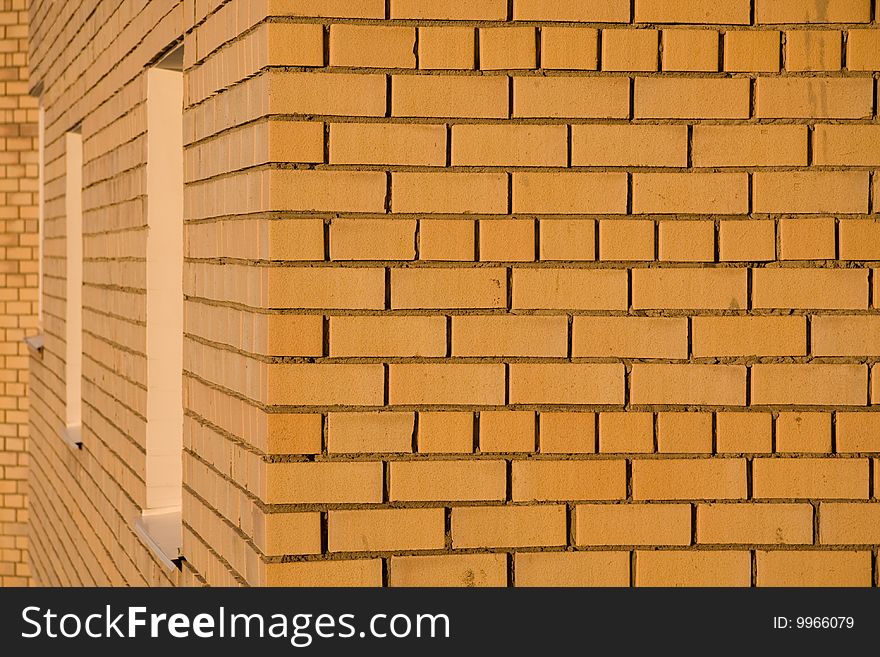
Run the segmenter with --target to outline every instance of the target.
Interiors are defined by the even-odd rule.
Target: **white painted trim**
[[[180,569],[182,537],[182,522],[181,507],[170,507],[161,509],[145,510],[134,522],[135,532],[142,541],[160,560],[168,570]]]
[[[61,433],[61,438],[71,447],[78,450],[82,448],[82,429],[81,425],[73,425],[71,426],[66,426]]]

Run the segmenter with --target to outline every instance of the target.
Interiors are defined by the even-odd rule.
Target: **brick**
[[[595,237],[596,229],[596,221],[589,219],[548,219],[539,221],[539,231],[540,237],[539,254],[540,260],[551,261],[591,261],[596,259]]]
[[[313,309],[378,309],[384,307],[384,276],[381,270],[360,269],[333,267],[309,268],[282,267],[268,269],[268,292],[269,302],[273,307]]]
[[[519,21],[554,21],[577,22],[628,22],[630,18],[630,8],[626,0],[595,0],[589,3],[584,3],[577,0],[558,0],[552,3],[548,3],[543,0],[514,0],[513,9],[513,19]]]
[[[283,9],[283,15],[292,16],[350,18],[381,19],[385,17],[385,11],[384,0],[286,0]],[[279,11],[281,8],[273,8],[273,11]]]
[[[267,123],[268,129],[268,160],[275,162],[300,162],[321,163],[324,159],[324,128],[323,123],[299,121],[288,121],[272,120]]]
[[[442,317],[412,316],[332,316],[329,320],[330,343],[329,356],[334,357],[437,357],[446,355],[446,320]]]
[[[475,32],[473,28],[444,26],[438,27],[423,26],[418,28],[419,32],[419,68],[431,70],[442,69],[464,69],[469,70],[475,68]]]
[[[509,404],[623,404],[623,365],[615,364],[522,364],[518,363],[509,365],[510,375],[510,383]]]
[[[328,552],[378,552],[402,550],[441,549],[445,546],[444,510],[439,508],[431,509],[338,510],[328,512]]]
[[[268,260],[324,260],[325,241],[324,236],[324,224],[323,220],[303,219],[283,219],[268,222]]]
[[[254,544],[267,556],[295,554],[318,554],[321,550],[321,539],[320,514],[316,512],[308,513],[256,513],[254,519]]]
[[[502,173],[449,173],[393,172],[392,177],[391,211],[395,213],[466,214],[505,214],[507,210],[507,176]]]
[[[524,220],[488,220],[479,222],[479,253],[481,261],[514,262],[527,262],[535,260],[535,221],[530,219]]]
[[[381,365],[363,364],[276,364],[268,369],[266,403],[273,405],[321,406],[328,405],[357,405],[374,406],[382,404],[382,394],[384,375]]]
[[[539,417],[539,452],[547,454],[555,454],[596,453],[596,414],[589,412],[540,412]]]
[[[814,364],[760,364],[752,366],[751,389],[752,404],[835,405],[854,405],[858,406],[867,404],[867,367],[859,365]]]
[[[635,173],[632,177],[633,200],[632,214],[659,213],[692,214],[743,214],[748,212],[748,176],[744,173]]]
[[[512,173],[513,183],[512,209],[514,213],[565,214],[597,214],[601,213],[626,214],[627,188],[626,174],[622,173],[544,172]]]
[[[322,353],[323,332],[322,317],[313,315],[269,315],[265,317],[267,334],[266,339],[267,343],[265,351],[266,355],[286,355],[317,356]]]
[[[837,30],[787,30],[786,35],[786,57],[785,61],[786,69],[790,71],[833,71],[840,70],[841,65],[842,33]]]
[[[677,453],[681,454],[712,453],[713,449],[713,442],[712,438],[713,428],[712,414],[701,412],[659,412],[657,416],[657,444],[659,453]]]
[[[577,358],[584,357],[617,358],[656,358],[683,359],[687,358],[688,344],[688,327],[687,318],[575,316],[573,326],[572,355]]]
[[[620,270],[529,268],[518,268],[513,271],[512,288],[512,309],[564,309],[587,310],[625,310],[627,306],[627,272]]]
[[[635,586],[647,587],[749,587],[751,579],[751,557],[749,551],[695,551],[676,550],[672,551],[637,551],[635,559]]]
[[[547,27],[541,29],[541,68],[555,70],[596,70],[598,66],[598,30],[590,28],[570,27]]]
[[[864,587],[871,586],[871,553],[867,551],[860,552],[838,551],[756,551],[757,573],[757,586],[768,587]]]
[[[472,413],[460,412],[420,412],[418,416],[418,433],[417,437],[419,453],[471,453],[474,448],[474,418]]]
[[[263,463],[265,482],[260,497],[266,504],[327,504],[350,503],[378,503],[382,501],[382,489],[383,485],[382,464],[378,462],[296,462],[287,463]]]
[[[633,500],[677,500],[744,499],[746,495],[746,463],[744,459],[725,458],[721,459],[702,458],[698,459],[634,459],[632,463],[632,472]]]
[[[330,65],[344,67],[409,68],[414,68],[416,60],[414,50],[416,35],[415,28],[399,26],[371,25],[333,24],[329,30],[330,54]]]
[[[815,269],[793,268],[761,268],[753,270],[752,292],[754,308],[835,309],[866,309],[868,305],[868,271],[863,269]]]
[[[428,261],[473,261],[475,256],[475,222],[469,220],[453,219],[421,219],[419,227],[419,253],[420,259]]]
[[[329,236],[331,260],[412,260],[415,256],[415,244],[416,220],[404,221],[397,219],[336,219],[331,222]]]
[[[873,71],[880,70],[880,29],[850,29],[847,34],[847,70],[852,71]]]
[[[730,72],[778,72],[780,68],[780,32],[776,30],[761,30],[757,31],[733,30],[724,33],[724,70]]]
[[[665,29],[662,33],[663,50],[662,55],[662,70],[667,71],[697,71],[710,72],[718,70],[719,62],[719,33],[714,30],[696,29],[692,30],[678,29]]]
[[[819,542],[828,545],[853,544],[875,544],[880,543],[880,504],[842,503],[822,503],[820,509],[819,536]]]
[[[756,115],[760,118],[869,118],[872,111],[872,86],[870,80],[854,78],[776,77],[759,77],[756,81]]]
[[[746,0],[732,0],[728,2],[707,4],[683,2],[675,0],[635,0],[635,22],[660,23],[731,24],[750,24],[750,3]]]
[[[485,70],[518,69],[531,69],[536,67],[536,35],[534,27],[493,27],[489,28],[479,28],[480,52],[480,69]]]
[[[880,452],[880,415],[873,413],[836,412],[836,452],[841,453],[872,452]]]
[[[719,260],[723,262],[736,261],[771,261],[775,259],[775,223],[771,220],[757,220],[750,219],[739,221],[719,221]]]
[[[607,71],[658,71],[659,47],[659,31],[650,29],[607,29],[602,31],[602,70]]]
[[[507,16],[507,6],[505,0],[488,0],[479,3],[475,3],[464,0],[440,0],[427,4],[420,0],[391,0],[390,7],[390,19],[426,19],[449,20],[505,20]]]
[[[514,555],[515,586],[530,587],[594,587],[605,586],[624,587],[629,585],[630,576],[629,572],[630,560],[628,552],[608,551],[582,552],[538,552],[518,553]]]
[[[452,511],[452,548],[558,546],[566,544],[566,508],[562,505],[544,505],[540,506],[507,506],[455,507]]]
[[[743,269],[724,268],[700,269],[683,268],[667,269],[650,269],[640,268],[632,270],[632,306],[636,309],[704,309],[735,310],[747,308],[747,272]]]
[[[603,504],[601,505],[579,505],[575,506],[574,539],[575,545],[586,546],[639,545],[689,545],[691,538],[691,506],[684,504]]]
[[[271,187],[269,194],[269,207],[291,212],[299,211],[366,212],[380,213],[384,212],[387,181],[384,173],[369,171],[350,171],[306,170],[298,169],[269,171],[269,183]]]
[[[637,166],[682,167],[687,166],[687,127],[674,125],[592,125],[583,124],[572,126],[572,166]]]
[[[382,559],[360,559],[358,560],[308,561],[272,563],[266,565],[266,586],[272,586],[325,587],[382,586]]]
[[[452,356],[483,356],[566,357],[568,348],[568,318],[564,316],[555,317],[551,316],[495,315],[488,316],[462,315],[452,317]]]
[[[880,126],[870,125],[821,125],[816,125],[813,135],[814,143],[814,163],[821,165],[863,166],[880,166]]]
[[[517,501],[594,500],[620,500],[626,496],[626,483],[625,462],[621,460],[580,460],[570,461],[548,460],[513,461],[512,470],[512,500]]]
[[[637,77],[635,81],[635,95],[634,110],[636,118],[693,118],[716,119],[744,119],[749,117],[749,81],[742,78],[721,79],[673,77]]]
[[[399,124],[384,124],[332,123],[330,127],[329,152],[329,160],[331,164],[383,164],[443,166],[446,160],[446,127],[441,125]]]
[[[803,356],[807,354],[807,327],[806,318],[802,316],[732,316],[714,317],[704,316],[692,318],[692,348],[694,357],[767,356]]]
[[[787,125],[750,125],[742,126],[698,125],[693,127],[693,166],[704,167],[745,166],[751,167],[768,166],[806,166],[808,133],[803,126]]]
[[[389,387],[388,398],[390,404],[499,405],[504,404],[504,366],[500,364],[395,364],[388,365],[389,375]]]
[[[566,166],[568,137],[566,126],[536,125],[491,125],[461,124],[452,127],[452,166]]]
[[[753,460],[753,494],[755,498],[785,498],[814,499],[828,498],[851,499],[867,499],[869,469],[867,459],[819,458],[762,458]]]
[[[479,439],[480,451],[484,453],[534,452],[536,448],[536,420],[534,411],[519,411],[505,410],[503,411],[482,411],[479,418]]]
[[[267,415],[266,444],[266,452],[274,454],[313,454],[321,452],[322,432],[322,420],[320,414],[307,414],[303,413],[287,414],[274,414]]]
[[[513,77],[513,118],[627,118],[629,114],[629,83],[623,78],[576,77],[556,76],[549,77],[531,76]]]
[[[746,368],[738,365],[654,364],[643,364],[637,363],[632,366],[630,381],[630,399],[632,404],[667,404],[736,406],[745,405],[745,390]]]
[[[819,412],[783,412],[778,415],[776,422],[776,452],[781,453],[789,452],[798,453],[831,453],[831,414]]]
[[[811,544],[813,540],[813,507],[808,504],[780,504],[729,503],[725,504],[697,504],[696,527],[697,544]]]
[[[714,261],[715,245],[715,224],[710,221],[688,221],[674,220],[659,222],[659,259],[665,261],[688,262]]]
[[[878,341],[880,341],[880,317],[872,316],[835,315],[833,316],[814,316],[811,321],[812,353],[817,356],[871,356],[876,353]]]
[[[394,461],[390,463],[389,488],[389,499],[394,502],[399,501],[413,502],[430,501],[499,501],[505,499],[506,481],[506,463],[500,460],[481,460],[464,461]]]
[[[599,451],[603,453],[652,453],[654,449],[654,422],[653,413],[626,411],[628,412],[599,413]]]
[[[798,23],[835,23],[870,22],[870,3],[866,0],[756,0],[755,13],[755,22],[759,24]]]
[[[379,412],[351,412],[347,413],[327,413],[327,451],[331,453],[401,453],[412,452],[415,413]]]
[[[390,561],[389,578],[389,586],[397,587],[502,587],[507,585],[507,556],[501,552],[493,554],[471,554],[419,556],[393,556]]]
[[[841,260],[880,260],[880,222],[873,220],[846,219],[848,220],[841,220],[838,226],[838,242]]]
[[[831,260],[835,258],[836,252],[836,226],[834,217],[819,217],[817,218],[801,218],[779,219],[779,228],[780,260]]]
[[[508,87],[507,78],[499,76],[439,76],[417,75],[393,75],[392,80],[392,116],[491,118],[508,118]]]
[[[719,454],[726,453],[770,453],[772,449],[772,425],[773,421],[771,413],[751,412],[717,412],[716,417],[716,450]]]
[[[431,308],[503,308],[506,304],[506,277],[505,270],[501,268],[471,268],[463,269],[441,268],[414,268],[410,269],[393,269],[391,273],[391,307],[395,309]]]
[[[275,70],[268,73],[268,110],[273,114],[329,115],[342,116],[386,116],[386,86],[384,74],[293,72]]]
[[[613,220],[603,220],[599,222],[599,255],[601,261],[654,261],[655,249],[655,223],[649,220],[615,219]]]

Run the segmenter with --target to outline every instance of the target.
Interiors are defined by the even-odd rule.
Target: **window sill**
[[[71,447],[78,450],[82,449],[82,429],[81,425],[74,425],[72,426],[66,426],[61,432],[61,438]]]
[[[26,337],[22,340],[28,347],[31,355],[42,360],[44,349],[44,337],[41,333],[36,335]]]
[[[180,569],[182,536],[181,507],[173,507],[160,509],[143,511],[141,516],[136,518],[134,524],[135,531],[141,540],[160,560],[168,570]]]

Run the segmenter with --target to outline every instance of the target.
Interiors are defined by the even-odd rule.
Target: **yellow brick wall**
[[[877,585],[880,429],[873,405],[880,402],[880,301],[874,266],[880,259],[880,122],[877,111],[880,26],[871,0],[733,0],[729,2],[483,0],[292,0],[54,4],[44,0],[31,8],[33,74],[46,84],[47,138],[46,352],[32,367],[32,559],[40,583],[432,585]],[[130,530],[130,517],[143,505],[144,64],[182,32],[185,36],[185,116],[184,571],[169,579]],[[84,446],[75,454],[56,437],[63,409],[63,131],[82,120],[85,146]]]
[[[26,501],[28,414],[27,384],[28,380],[27,347],[22,341],[25,336],[36,334],[37,304],[37,180],[38,166],[36,154],[37,118],[35,101],[28,95],[27,68],[27,8],[25,0],[3,0],[0,4],[0,586],[25,586],[29,580],[27,537],[28,511]]]

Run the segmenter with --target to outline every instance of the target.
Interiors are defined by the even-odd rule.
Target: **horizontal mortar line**
[[[525,78],[568,79],[577,78],[626,79],[713,80],[757,79],[873,79],[874,71],[853,71],[838,69],[815,71],[796,71],[790,70],[768,71],[685,71],[653,70],[649,71],[625,70],[519,68],[484,69],[469,68],[451,69],[429,69],[410,67],[380,67],[345,65],[313,66],[269,63],[250,74],[299,73],[337,75],[392,76],[392,86],[394,77],[429,77],[437,79],[450,77],[496,78],[500,77]],[[234,81],[228,89],[238,83]]]
[[[873,21],[860,22],[808,23],[757,23],[753,24],[733,23],[697,23],[691,22],[659,23],[655,21],[636,21],[632,18],[626,21],[601,21],[518,19],[467,19],[439,18],[401,18],[329,17],[320,17],[283,15],[273,15],[265,17],[268,22],[277,23],[340,24],[374,26],[397,25],[395,26],[464,27],[555,27],[562,26],[571,27],[623,29],[633,30],[640,29],[674,29],[684,26],[693,29],[758,31],[783,29],[787,27],[808,30],[822,31],[829,30],[863,28],[871,26]]]
[[[453,125],[531,126],[540,125],[554,126],[565,125],[624,126],[633,125],[655,125],[659,126],[680,125],[733,126],[786,125],[808,126],[814,124],[829,125],[878,125],[877,117],[854,118],[805,116],[801,117],[754,117],[732,118],[706,117],[654,117],[638,116],[631,118],[620,116],[545,117],[531,116],[500,117],[494,116],[477,117],[445,116],[372,116],[270,111],[243,123],[225,128],[184,146],[190,146],[208,141],[219,135],[262,121],[321,122],[335,124],[420,125]]]

